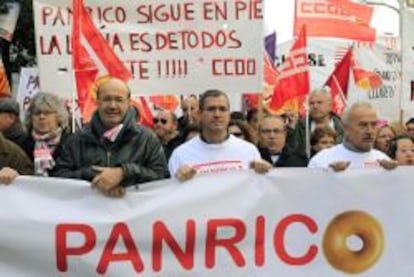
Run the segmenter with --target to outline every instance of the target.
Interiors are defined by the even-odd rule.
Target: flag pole
[[[72,133],[75,133],[76,131],[76,103],[77,89],[75,73],[75,69],[72,69],[72,85],[73,87],[71,95],[71,118],[72,124]]]
[[[76,129],[75,127],[76,125],[75,113],[76,95],[75,96],[76,91],[75,72],[75,71],[72,67],[72,69],[70,72],[72,73],[70,77],[72,84],[73,87],[71,91],[71,97],[70,101],[71,109],[70,107],[71,117],[71,129],[72,133],[74,133]],[[64,67],[62,68],[58,68],[58,74],[68,74],[69,71],[68,68]]]
[[[310,125],[309,106],[309,94],[306,95],[305,104],[305,142],[306,140],[305,146],[306,154],[309,160],[310,156]]]

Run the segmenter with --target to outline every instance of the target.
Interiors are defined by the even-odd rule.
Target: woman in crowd
[[[391,141],[396,135],[395,131],[388,125],[384,125],[378,128],[374,146],[375,149],[379,150],[388,155],[390,154],[390,143]]]
[[[229,134],[231,134],[237,137],[257,145],[258,138],[255,136],[254,132],[248,123],[240,120],[231,120],[229,124],[228,129]]]
[[[336,133],[332,128],[328,127],[323,127],[325,128],[316,128],[312,133],[310,138],[311,152],[311,156],[313,156],[320,151],[324,149],[329,148],[335,145],[336,143],[336,138],[337,134]]]
[[[25,123],[27,130],[30,135],[29,139],[32,150],[32,158],[34,162],[34,174],[40,176],[48,176],[48,172],[55,164],[55,158],[58,156],[60,148],[70,133],[69,130],[69,114],[62,100],[56,95],[45,93],[38,93],[33,99],[25,115]]]
[[[25,115],[25,122],[27,130],[30,135],[26,143],[29,147],[30,159],[25,164],[29,164],[32,170],[22,170],[17,166],[13,166],[7,165],[0,170],[0,182],[8,184],[12,182],[19,174],[31,174],[33,171],[33,167],[30,161],[34,161],[34,175],[41,176],[49,176],[48,172],[55,164],[55,159],[59,153],[60,147],[68,136],[69,118],[68,112],[62,100],[58,97],[54,95],[46,93],[38,93],[32,100],[30,105]]]
[[[391,142],[390,145],[390,156],[397,161],[399,165],[414,165],[414,139],[406,135],[396,136]]]

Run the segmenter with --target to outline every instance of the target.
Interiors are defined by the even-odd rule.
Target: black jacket
[[[262,158],[263,159],[267,161],[273,165],[273,167],[306,167],[308,162],[308,160],[305,153],[302,154],[292,151],[289,147],[285,146],[280,154],[279,158],[274,164],[271,158],[271,155],[267,148],[258,147],[259,151]]]
[[[123,121],[124,125],[116,140],[112,142],[102,138],[105,129],[96,111],[89,126],[70,137],[64,145],[58,158],[55,166],[51,173],[52,176],[81,179],[90,181],[98,174],[91,166],[118,167],[122,167],[124,174],[124,178],[121,185],[128,186],[159,179],[165,178],[168,173],[165,159],[162,147],[154,133],[142,126],[135,123],[133,110],[129,109]]]
[[[59,143],[53,153],[53,158],[56,160],[59,155],[63,145],[70,136],[72,135],[69,130],[65,129],[62,132],[62,134]],[[28,151],[28,155],[31,160],[34,161],[34,154],[35,142],[32,136],[30,136],[26,139],[25,144],[26,146]]]
[[[17,118],[15,123],[8,129],[4,131],[3,130],[3,134],[6,138],[14,143],[20,147],[26,154],[29,158],[31,158],[33,154],[32,153],[33,148],[28,140],[29,140],[31,136],[26,133],[22,124],[18,118]]]
[[[178,133],[177,136],[176,136],[172,139],[165,145],[163,145],[163,147],[167,163],[170,158],[172,154],[172,153],[175,149],[176,148],[182,144],[184,140]]]

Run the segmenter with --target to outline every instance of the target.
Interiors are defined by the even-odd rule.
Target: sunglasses
[[[231,133],[231,134],[237,137],[242,137],[243,135],[243,133],[239,132],[235,132]]]
[[[160,123],[164,125],[167,124],[168,120],[163,118],[159,119],[158,118],[154,118],[153,122],[155,123],[153,124],[157,124]]]

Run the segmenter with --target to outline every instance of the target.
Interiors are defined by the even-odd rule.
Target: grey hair
[[[331,102],[331,91],[330,87],[326,86],[325,87],[317,89],[312,90],[310,93],[310,97],[314,96],[315,95],[321,95],[326,96],[330,104]]]
[[[48,93],[38,92],[32,99],[28,109],[25,114],[24,122],[28,132],[31,133],[33,128],[32,121],[32,117],[34,114],[35,110],[50,111],[56,112],[57,116],[58,124],[62,129],[67,129],[69,125],[69,114],[67,109],[62,99],[55,95]]]
[[[373,110],[376,112],[376,111],[372,104],[368,102],[360,101],[362,102],[356,102],[346,108],[346,109],[342,115],[341,119],[342,119],[343,124],[349,124],[350,119],[351,115],[355,109],[361,108]]]

